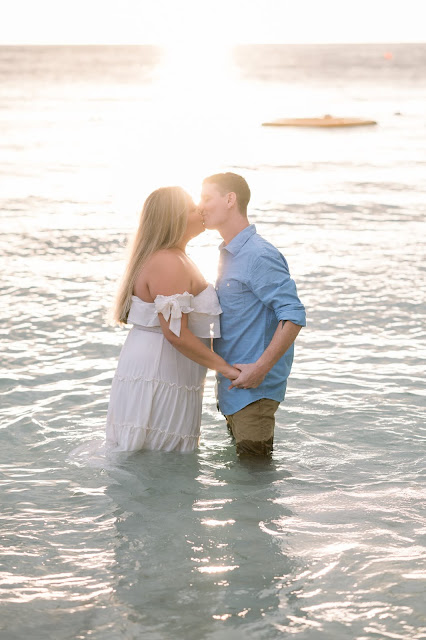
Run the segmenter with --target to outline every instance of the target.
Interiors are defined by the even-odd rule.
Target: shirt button
[[[230,284],[228,282],[226,286],[228,286],[229,288]]]

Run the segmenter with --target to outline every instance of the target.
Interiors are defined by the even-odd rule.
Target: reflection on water
[[[275,524],[292,512],[273,500],[273,482],[283,482],[283,474],[272,468],[243,467],[227,449],[222,457],[212,460],[196,454],[186,456],[183,464],[181,456],[158,454],[153,455],[137,454],[127,459],[125,468],[108,474],[117,481],[105,493],[116,504],[124,506],[115,510],[115,548],[114,557],[119,577],[114,590],[115,596],[131,609],[134,619],[139,621],[147,631],[160,631],[164,637],[173,638],[178,627],[180,637],[195,638],[202,637],[213,629],[216,620],[228,620],[231,630],[246,622],[259,623],[266,612],[276,609],[279,602],[277,591],[270,587],[291,573],[294,563],[286,554],[283,543],[284,530]],[[158,608],[162,604],[168,612],[158,627]],[[202,611],[195,628],[193,617],[196,611]],[[179,490],[171,491],[170,478]],[[137,561],[133,565],[136,550]]]
[[[195,76],[179,62],[174,95],[182,82],[188,91],[184,100],[167,102],[164,59],[158,52],[127,49],[78,50],[77,58],[68,50],[0,50],[3,99],[0,106],[2,234],[0,240],[3,375],[0,379],[0,485],[2,493],[2,630],[7,638],[112,639],[122,638],[230,640],[286,637],[342,639],[387,637],[418,640],[426,635],[424,608],[424,441],[424,314],[425,282],[422,269],[426,182],[424,170],[424,92],[412,60],[423,60],[426,49],[405,50],[401,44],[380,86],[374,48],[333,57],[333,78],[340,77],[338,88],[305,55],[285,67],[283,55],[243,60],[244,74],[218,66],[200,79],[204,92],[200,101]],[[214,401],[213,375],[207,377],[200,451],[189,455],[150,453],[106,455],[98,445],[103,436],[110,383],[126,330],[107,328],[103,318],[122,268],[123,246],[136,221],[144,195],[159,184],[182,182],[196,197],[203,175],[225,168],[245,174],[253,191],[251,218],[261,233],[284,251],[308,312],[309,324],[299,337],[286,401],[278,412],[274,457],[268,466],[239,461]],[[270,131],[257,125],[269,116],[279,117],[301,104],[323,105],[328,102],[351,115],[373,115],[381,124],[373,131]],[[219,236],[209,231],[194,241],[189,251],[209,281],[214,281]],[[218,77],[236,99],[221,103]],[[353,67],[347,79],[344,70],[349,55]]]

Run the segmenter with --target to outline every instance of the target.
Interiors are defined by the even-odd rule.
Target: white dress
[[[107,445],[122,451],[134,451],[144,449],[170,451],[192,451],[197,448],[200,434],[203,389],[207,369],[178,352],[166,339],[161,330],[158,314],[162,313],[167,321],[170,317],[170,329],[176,335],[180,335],[182,313],[188,313],[188,329],[210,347],[210,337],[220,337],[219,315],[222,311],[213,285],[209,284],[206,289],[196,296],[188,293],[156,297],[153,303],[148,303],[133,295],[127,323],[133,324],[121,352],[112,385],[107,418],[106,435]]]

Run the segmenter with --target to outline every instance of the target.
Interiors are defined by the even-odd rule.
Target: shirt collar
[[[256,233],[256,228],[254,224],[251,224],[240,232],[226,245],[224,241],[220,244],[219,251],[226,250],[233,255],[237,255],[240,250],[249,239],[250,237]]]

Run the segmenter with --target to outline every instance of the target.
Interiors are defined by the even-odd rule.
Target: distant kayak
[[[353,126],[374,125],[378,123],[373,120],[368,120],[357,118],[340,118],[329,115],[326,115],[320,118],[301,118],[279,119],[272,121],[262,123],[262,126],[268,126],[311,127],[348,127]]]

